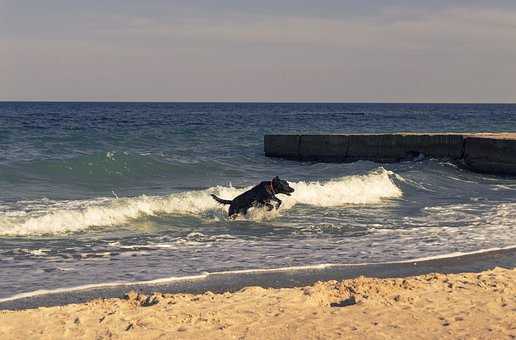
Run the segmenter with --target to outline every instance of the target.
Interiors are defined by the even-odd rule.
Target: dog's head
[[[274,190],[278,193],[284,194],[290,196],[294,191],[294,190],[285,179],[284,181],[277,176],[272,179],[272,183]]]

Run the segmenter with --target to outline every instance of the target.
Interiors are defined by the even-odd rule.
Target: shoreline
[[[495,268],[481,272],[449,274],[435,273],[397,278],[382,278],[360,277],[338,281],[320,281],[308,286],[289,288],[266,288],[250,286],[233,293],[171,294],[156,293],[147,295],[131,291],[122,298],[92,300],[84,303],[15,311],[0,311],[0,338],[7,339],[222,339],[470,339],[503,339],[516,338],[516,322],[513,315],[516,310],[516,269]]]
[[[0,310],[21,310],[81,303],[96,299],[120,298],[133,291],[143,294],[163,293],[168,294],[202,294],[207,292],[218,293],[232,293],[250,286],[259,286],[265,288],[289,288],[306,286],[322,281],[353,279],[362,276],[377,278],[396,278],[436,273],[449,274],[471,272],[475,273],[491,270],[496,267],[501,267],[512,269],[516,267],[516,246],[497,249],[490,249],[461,254],[453,254],[396,262],[361,264],[327,264],[299,267],[268,269],[242,270],[202,274],[186,277],[163,278],[149,281],[128,283],[105,283],[43,291],[23,293],[8,298],[0,299]]]

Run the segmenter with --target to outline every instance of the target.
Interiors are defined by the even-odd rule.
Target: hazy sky
[[[0,0],[0,100],[126,100],[325,101],[464,102],[516,102],[516,0],[419,1],[415,0],[355,0],[284,1],[262,0],[141,1],[125,0]]]

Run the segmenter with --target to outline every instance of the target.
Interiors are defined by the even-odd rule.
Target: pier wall
[[[406,160],[411,160],[422,154],[426,157],[448,159],[461,162],[473,171],[496,174],[516,175],[516,133],[481,133],[475,134],[447,133],[398,133],[394,134],[328,134],[312,135],[308,134],[298,135],[264,135],[264,148],[266,156],[303,161],[344,162],[351,162],[359,160],[368,160],[378,162],[396,162]]]

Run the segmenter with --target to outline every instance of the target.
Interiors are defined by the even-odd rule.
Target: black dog
[[[232,200],[228,200],[222,199],[213,194],[211,196],[218,202],[222,204],[229,204],[229,216],[234,218],[238,214],[246,214],[249,208],[254,207],[261,207],[266,206],[269,212],[275,207],[269,202],[272,201],[278,202],[275,208],[278,209],[281,204],[283,202],[274,195],[279,194],[284,194],[289,196],[295,190],[290,187],[287,181],[282,180],[277,176],[270,181],[264,181],[251,189],[241,194]]]

